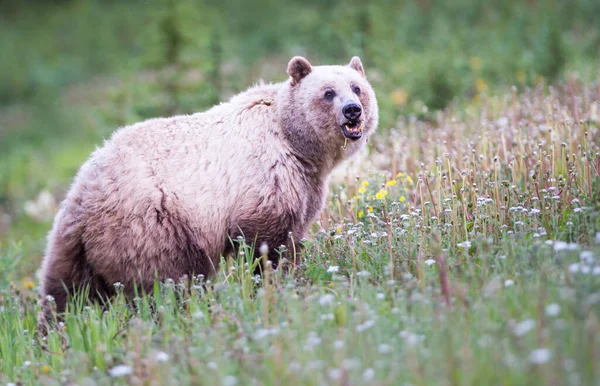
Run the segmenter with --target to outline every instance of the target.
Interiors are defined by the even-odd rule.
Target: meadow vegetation
[[[39,384],[376,385],[442,385],[501,384],[594,385],[600,378],[600,200],[600,103],[598,2],[510,1],[492,6],[473,1],[396,3],[387,1],[304,2],[162,1],[86,1],[16,2],[0,1],[0,51],[13,53],[0,62],[0,286],[0,384]],[[127,302],[120,294],[105,308],[76,298],[62,323],[42,337],[37,330],[39,262],[53,215],[79,165],[116,127],[154,116],[200,111],[259,79],[283,80],[286,61],[294,54],[305,54],[315,63],[344,63],[354,54],[361,55],[383,111],[382,124],[366,152],[336,172],[326,208],[305,244],[301,265],[254,275],[252,249],[242,245],[240,256],[223,260],[217,277],[196,279],[192,287],[177,282],[157,283],[153,292]]]

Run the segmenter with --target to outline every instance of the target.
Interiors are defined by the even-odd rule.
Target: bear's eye
[[[335,92],[332,90],[326,90],[324,94],[324,99],[325,99],[329,101],[333,100],[333,99],[335,96]]]
[[[360,95],[361,91],[359,87],[356,85],[352,85],[352,89],[353,91],[356,95]]]

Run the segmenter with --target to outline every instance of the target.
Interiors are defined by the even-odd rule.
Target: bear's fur
[[[90,284],[91,296],[111,296],[115,282],[123,284],[126,293],[132,294],[136,284],[146,291],[151,289],[153,280],[214,273],[221,256],[231,252],[231,240],[242,235],[258,248],[263,242],[270,246],[269,259],[277,260],[276,248],[284,244],[290,251],[295,250],[292,240],[300,240],[323,207],[330,172],[335,166],[361,149],[378,124],[378,109],[375,94],[367,81],[359,58],[355,56],[347,66],[312,66],[305,58],[293,57],[288,66],[289,80],[276,84],[260,84],[203,113],[149,120],[119,129],[100,149],[96,150],[80,169],[54,221],[42,267],[42,300],[45,312],[49,312],[52,297],[56,303],[56,311],[64,312],[69,293]],[[351,102],[362,106],[360,118],[349,120],[345,117],[344,109]]]

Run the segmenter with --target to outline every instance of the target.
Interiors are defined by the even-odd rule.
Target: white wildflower
[[[112,377],[121,377],[126,376],[132,373],[132,369],[130,366],[124,365],[117,365],[109,370],[109,375]]]
[[[335,300],[335,296],[331,294],[323,294],[319,299],[319,304],[323,306],[331,305],[334,301]]]
[[[526,334],[530,331],[535,328],[536,324],[537,323],[533,320],[531,319],[527,319],[523,321],[514,326],[513,332],[518,336],[522,336]]]
[[[400,337],[404,339],[406,343],[410,346],[413,346],[417,344],[425,339],[425,337],[426,336],[417,334],[404,330],[399,333]]]
[[[514,285],[514,281],[510,279],[506,279],[504,283],[504,287],[509,287],[513,285]]]
[[[592,251],[582,251],[580,254],[580,260],[585,263],[588,264],[593,264],[595,261],[594,255]]]
[[[263,256],[268,255],[269,251],[269,249],[268,244],[263,242],[260,247],[259,250],[259,251],[262,257]]]
[[[375,321],[373,320],[367,320],[367,321],[361,324],[360,324],[356,327],[356,331],[358,332],[362,332],[371,328],[375,325]]]
[[[428,259],[424,261],[424,264],[428,266],[430,266],[434,264],[435,264],[435,260],[431,259]]]
[[[471,242],[469,241],[465,241],[457,244],[458,247],[467,249],[471,247]]]
[[[362,376],[363,381],[367,383],[371,382],[374,378],[375,377],[375,373],[374,369],[370,368],[368,368],[364,370]]]
[[[551,316],[555,316],[559,314],[561,310],[561,306],[555,303],[551,303],[553,304],[550,304],[545,307],[545,311],[546,315]]]
[[[230,375],[223,377],[222,384],[224,386],[233,386],[237,385],[238,381],[236,377],[231,375]]]
[[[333,380],[337,380],[340,379],[343,373],[341,369],[333,368],[335,369],[330,369],[328,373],[329,378]]]
[[[329,266],[327,270],[328,273],[335,273],[339,272],[339,266]]]
[[[534,364],[542,364],[547,362],[551,359],[552,355],[551,351],[549,349],[543,348],[533,350],[530,354],[529,357],[530,362]]]
[[[169,354],[165,353],[167,352],[159,351],[154,355],[154,359],[158,362],[167,362],[170,358]]]

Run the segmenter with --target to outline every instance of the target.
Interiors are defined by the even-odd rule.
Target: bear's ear
[[[288,65],[287,72],[292,79],[292,86],[298,83],[312,71],[312,67],[310,63],[304,58],[299,56],[294,56],[290,61]]]
[[[363,77],[365,77],[365,74],[363,66],[361,61],[359,57],[357,56],[353,56],[348,66],[355,70],[356,71]]]

